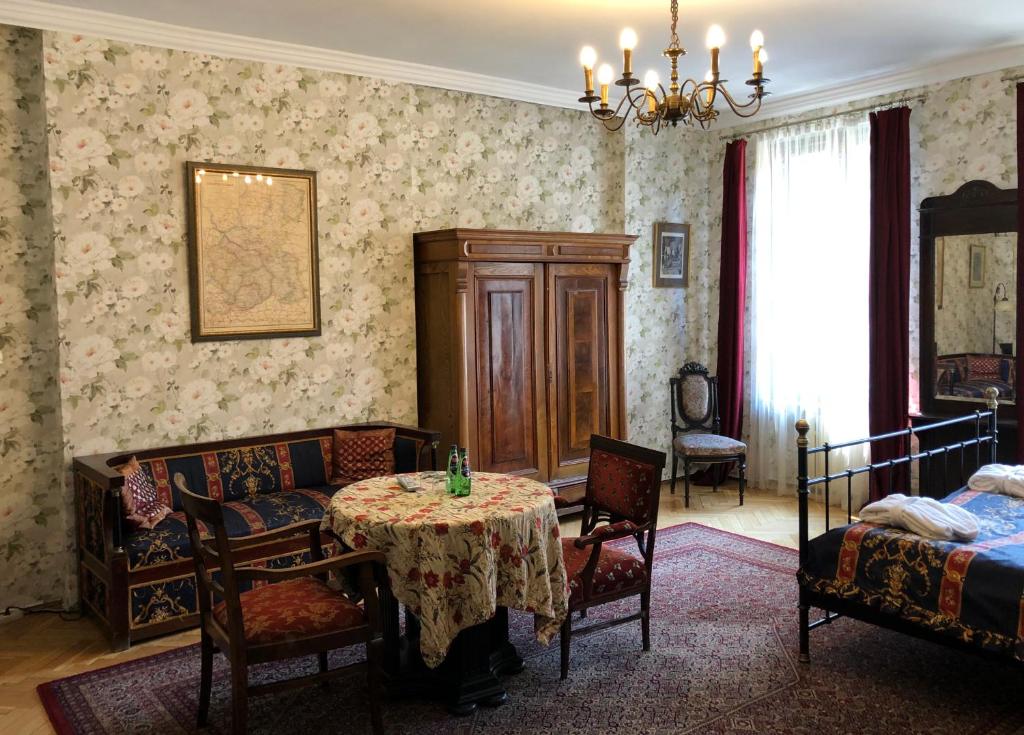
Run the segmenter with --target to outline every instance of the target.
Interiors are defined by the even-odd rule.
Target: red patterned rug
[[[514,637],[528,665],[524,672],[508,679],[510,703],[461,720],[450,717],[439,704],[411,701],[389,702],[384,713],[388,733],[518,733],[564,735],[618,733],[661,735],[689,733],[877,733],[974,735],[1024,732],[1024,715],[1019,704],[1024,671],[846,619],[812,632],[812,664],[797,663],[795,551],[689,523],[660,532],[657,540],[651,652],[641,654],[639,624],[622,626],[574,642],[570,679],[560,682],[557,645],[545,649],[531,639],[532,619],[513,612]],[[191,646],[42,685],[38,691],[59,734],[168,733],[193,733],[198,686],[198,650]],[[251,700],[250,733],[369,733],[362,674],[330,684]],[[229,730],[229,687],[223,658],[219,656],[211,712],[211,734]],[[257,678],[268,680],[314,665],[313,661],[265,667]],[[608,614],[608,610],[591,612],[591,622]],[[347,654],[338,654],[333,664],[345,663]]]

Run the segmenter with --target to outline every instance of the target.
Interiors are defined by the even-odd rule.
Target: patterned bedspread
[[[902,530],[865,523],[857,523],[833,529],[810,541],[808,559],[797,575],[800,585],[812,591],[862,604],[978,646],[1024,660],[1024,499],[962,489],[947,496],[944,501],[958,504],[978,516],[982,530],[975,541],[968,543],[930,540]]]

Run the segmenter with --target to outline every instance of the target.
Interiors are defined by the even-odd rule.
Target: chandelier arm
[[[725,87],[720,87],[720,91],[734,113],[741,117],[750,117],[757,113],[760,109],[762,101],[761,95],[755,94],[753,98],[748,102],[744,104],[737,103]]]

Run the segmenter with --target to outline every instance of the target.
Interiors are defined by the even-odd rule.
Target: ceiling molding
[[[755,121],[724,113],[720,116],[720,130],[754,125],[764,120],[803,113],[852,102],[867,100],[875,97],[911,90],[928,85],[1024,65],[1024,44],[1012,44],[948,58],[921,66],[891,71],[844,82],[839,82],[827,87],[767,98]]]
[[[193,28],[34,0],[0,0],[0,24],[90,35],[118,41],[269,63],[276,63],[503,98],[571,109],[586,109],[576,101],[578,92],[452,69]],[[1022,65],[1024,45],[1016,44],[982,50],[907,69],[898,69],[857,79],[838,82],[819,89],[768,97],[756,121],[786,116],[911,89],[930,84]],[[721,130],[756,124],[729,113],[722,113],[717,127]]]
[[[35,0],[0,0],[0,24],[95,36],[111,40],[267,63],[279,63],[320,70],[479,94],[564,108],[584,109],[576,100],[579,93],[536,84],[445,68],[257,38],[211,31],[136,18],[123,15],[66,6]]]

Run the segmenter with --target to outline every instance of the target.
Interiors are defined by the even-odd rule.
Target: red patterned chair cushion
[[[126,463],[115,468],[124,478],[124,485],[121,495],[124,518],[131,529],[152,529],[171,512],[171,508],[159,501],[156,489],[151,479],[142,469],[137,459],[134,456]]]
[[[641,524],[648,521],[652,512],[652,493],[655,486],[653,480],[654,468],[650,465],[644,464],[594,448],[591,453],[589,475],[591,499],[597,506],[610,512],[615,516],[620,516]]]
[[[359,626],[366,622],[364,610],[317,578],[309,577],[261,586],[240,594],[245,640],[251,644],[269,644],[334,632]],[[225,602],[220,602],[213,610],[214,617],[222,626],[227,627],[227,611]]]
[[[393,428],[377,430],[355,431],[335,430],[333,438],[333,459],[331,484],[337,486],[345,486],[364,479],[392,474],[395,470],[394,445],[396,432]]]
[[[986,379],[1000,380],[1001,376],[1001,358],[997,356],[988,356],[968,355],[966,359],[967,363],[967,380]]]
[[[648,579],[643,560],[615,547],[602,545],[594,576],[592,594],[599,595],[642,588]],[[583,572],[593,550],[592,545],[580,550],[574,545],[575,538],[561,538],[564,564],[565,564],[570,594],[570,605],[575,605],[582,601],[583,589]]]

